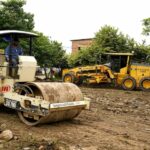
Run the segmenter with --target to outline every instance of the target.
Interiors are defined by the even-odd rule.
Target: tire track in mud
[[[131,92],[118,90],[114,90],[110,89],[108,93],[107,89],[97,89],[81,88],[84,95],[92,99],[92,105],[96,106],[91,108],[93,109],[98,108],[103,110],[97,111],[95,111],[95,115],[98,116],[98,120],[101,120],[100,125],[99,127],[96,127],[97,129],[105,132],[111,134],[108,136],[112,135],[117,136],[124,138],[119,140],[126,144],[136,146],[138,146],[133,148],[140,149],[144,148],[146,149],[150,149],[150,141],[149,139],[150,135],[147,131],[146,133],[146,128],[149,129],[150,118],[148,117],[146,113],[144,115],[140,113],[133,113],[129,112],[125,113],[120,112],[118,113],[114,113],[113,111],[109,111],[102,108],[104,101],[101,101],[101,103],[96,101],[96,98],[102,96],[105,101],[105,96],[109,95],[110,97],[106,98],[106,101],[108,98],[110,102],[114,98],[115,100],[117,96],[118,98],[118,95],[122,95],[122,99],[118,99],[120,101],[125,98],[125,99],[129,100],[136,97],[146,103],[146,106],[149,106],[150,102],[150,93],[139,91],[133,91]],[[115,126],[113,120],[119,121],[120,123]],[[121,133],[117,132],[119,127],[121,127]],[[101,126],[103,126],[102,121],[106,123],[103,129]],[[146,108],[144,104],[142,109]],[[113,108],[115,104],[115,101],[112,106]],[[111,125],[108,128],[107,127],[106,129],[107,125]],[[124,127],[128,127],[126,131]],[[103,113],[100,115],[99,117],[99,113]],[[91,126],[94,127],[93,123]],[[148,112],[149,111],[150,112],[147,107]],[[143,129],[143,131],[140,130]],[[147,137],[147,139],[144,138]]]
[[[77,148],[74,150],[97,150],[101,149],[112,150],[126,150],[135,149],[139,150],[143,149],[147,150],[150,149],[150,127],[149,106],[150,102],[149,97],[150,97],[150,93],[138,91],[129,92],[115,89],[108,89],[86,88],[81,88],[82,92],[88,97],[91,98],[91,109],[83,111],[78,117],[70,121],[65,121],[56,123],[40,125],[36,127],[29,127],[20,122],[16,114],[12,112],[0,110],[0,124],[6,124],[7,127],[19,135],[20,141],[24,142],[24,137],[33,136],[37,141],[44,139],[52,141],[55,140],[61,141],[73,148],[69,149]],[[125,108],[127,111],[125,112]]]

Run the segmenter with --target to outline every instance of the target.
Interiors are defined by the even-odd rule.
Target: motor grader
[[[78,67],[70,69],[64,69],[63,72],[63,81],[66,82],[72,82],[77,84],[81,83],[85,78],[88,83],[109,83],[113,82],[117,85],[121,87],[125,90],[134,90],[135,88],[140,89],[144,91],[150,91],[150,65],[147,63],[132,63],[134,55],[133,53],[105,53],[104,56],[107,56],[107,63],[106,63],[102,65],[98,65],[82,67]]]
[[[144,91],[150,91],[150,64],[145,62],[139,63],[135,63],[133,62],[134,54],[132,53],[106,53],[105,55],[109,56],[108,59],[111,64],[111,69],[114,73],[115,78],[116,80],[116,84],[120,86],[125,90],[129,90],[140,89]]]
[[[62,75],[63,76],[62,80],[65,82],[71,82],[77,84],[83,84],[81,83],[85,82],[89,84],[96,83],[96,84],[101,83],[111,83],[114,78],[115,78],[113,73],[111,69],[106,65],[95,65],[91,66],[88,66],[78,67],[70,69],[64,69]]]
[[[16,66],[12,65],[12,52],[10,47],[9,63],[5,59],[4,50],[1,50],[0,59],[0,104],[1,104],[8,108],[16,110],[21,121],[30,126],[33,126],[41,123],[45,123],[54,122],[58,121],[71,119],[75,117],[80,114],[83,109],[89,109],[89,100],[85,99],[84,98],[79,88],[75,85],[71,83],[65,83],[35,82],[35,75],[37,67],[37,62],[34,56],[18,56],[18,63]],[[37,37],[37,34],[29,32],[14,30],[6,30],[4,31],[0,31],[0,37],[8,36],[12,39],[17,36],[17,38],[24,38],[29,39],[29,54],[32,55],[32,42],[34,37]]]

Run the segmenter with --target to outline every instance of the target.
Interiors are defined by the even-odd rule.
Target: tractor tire
[[[75,77],[76,78],[74,74],[70,73],[68,73],[64,75],[62,80],[64,81],[62,82],[66,82],[75,83],[75,79],[76,81]]]
[[[140,89],[144,91],[150,91],[150,77],[145,77],[141,79],[139,85]]]
[[[129,90],[130,91],[135,89],[136,87],[136,81],[133,77],[129,76],[125,77],[122,81],[121,85],[124,90]]]

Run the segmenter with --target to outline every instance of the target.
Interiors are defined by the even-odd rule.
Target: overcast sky
[[[141,42],[145,37],[141,35],[142,29],[142,19],[150,17],[150,0],[27,0],[27,3],[25,7],[25,11],[30,12],[34,14],[35,26],[35,30],[42,32],[46,35],[51,37],[53,41],[54,39],[62,43],[64,47],[68,52],[71,48],[71,44],[70,40],[74,39],[87,38],[92,38],[97,31],[103,26],[107,24],[115,27],[125,34],[127,34],[131,37],[133,37],[136,41]]]

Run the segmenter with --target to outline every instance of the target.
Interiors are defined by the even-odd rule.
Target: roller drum
[[[83,96],[79,88],[75,85],[71,83],[67,83],[49,82],[33,82],[29,83],[26,83],[26,85],[32,92],[33,96],[47,101],[51,104],[56,103],[60,103],[76,101],[81,101],[83,100]],[[71,119],[75,117],[80,113],[83,108],[81,107],[74,107],[76,108],[72,108],[65,110],[53,111],[49,113],[50,114],[44,117],[40,117],[39,120],[35,120],[35,121],[27,118],[23,116],[23,113],[21,112],[18,113],[21,120],[25,123],[29,125],[35,125],[41,123],[45,123],[54,122]],[[22,95],[21,92],[20,94]]]

